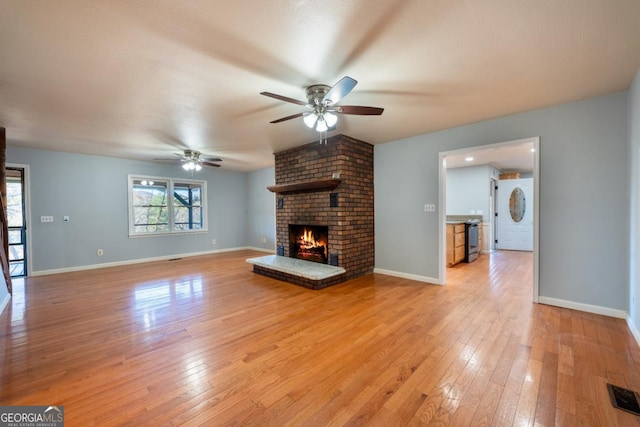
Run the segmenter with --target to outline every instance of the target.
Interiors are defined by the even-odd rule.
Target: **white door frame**
[[[532,137],[522,139],[503,142],[494,144],[482,145],[461,149],[442,152],[439,153],[439,263],[439,273],[438,282],[443,285],[446,284],[446,157],[449,155],[458,155],[488,148],[498,148],[510,145],[526,143],[533,143],[534,148],[533,187],[534,195],[533,218],[533,294],[532,298],[534,303],[537,303],[539,298],[539,202],[540,198],[539,194],[540,170],[539,166],[540,152],[540,137]]]
[[[28,164],[6,163],[6,167],[23,169],[24,189],[23,199],[24,201],[25,218],[24,218],[26,229],[25,231],[26,235],[25,244],[26,242],[26,275],[27,277],[31,275],[33,260],[32,256],[31,231],[30,189],[30,169]]]
[[[489,180],[490,190],[490,216],[489,221],[490,223],[488,237],[489,235],[489,252],[492,253],[496,251],[497,227],[496,215],[497,209],[497,197],[498,193],[497,186],[498,180],[492,178]]]

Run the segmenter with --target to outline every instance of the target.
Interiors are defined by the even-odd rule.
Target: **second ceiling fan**
[[[209,158],[201,157],[202,153],[198,151],[189,149],[185,149],[183,154],[173,153],[180,158],[173,159],[163,158],[157,158],[153,160],[168,161],[178,161],[182,163],[182,168],[188,171],[200,171],[203,166],[219,167],[222,166],[216,162],[222,162],[222,159],[218,158]]]
[[[366,115],[381,115],[384,110],[384,108],[364,106],[340,106],[336,105],[341,99],[351,92],[357,83],[357,81],[346,75],[337,83],[332,87],[322,84],[311,85],[306,88],[306,92],[307,102],[268,92],[261,92],[262,95],[303,106],[311,110],[280,118],[269,123],[277,123],[301,117],[309,128],[313,128],[319,132],[325,132],[336,125],[337,121],[337,114]]]

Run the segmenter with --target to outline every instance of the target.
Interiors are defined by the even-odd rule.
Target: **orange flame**
[[[310,249],[319,247],[324,246],[324,243],[316,240],[312,230],[307,230],[305,227],[302,234],[299,239],[299,245],[301,249]]]

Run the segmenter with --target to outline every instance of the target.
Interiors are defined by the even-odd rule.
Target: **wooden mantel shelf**
[[[269,191],[280,194],[287,193],[305,191],[315,191],[332,190],[338,186],[342,181],[339,179],[328,179],[324,180],[321,180],[302,182],[270,186],[266,187]]]

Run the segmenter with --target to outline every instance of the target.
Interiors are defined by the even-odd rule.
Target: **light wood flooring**
[[[382,275],[369,275],[317,292],[257,275],[244,260],[260,252],[240,251],[200,257],[38,277],[15,281],[14,297],[0,319],[0,405],[64,405],[67,426],[116,425],[147,426],[175,425],[338,426],[348,425],[397,426],[488,426],[535,425],[640,426],[640,418],[611,407],[605,383],[609,382],[640,391],[640,350],[623,320],[532,303],[531,253],[501,252],[447,270],[449,285],[438,286]]]

